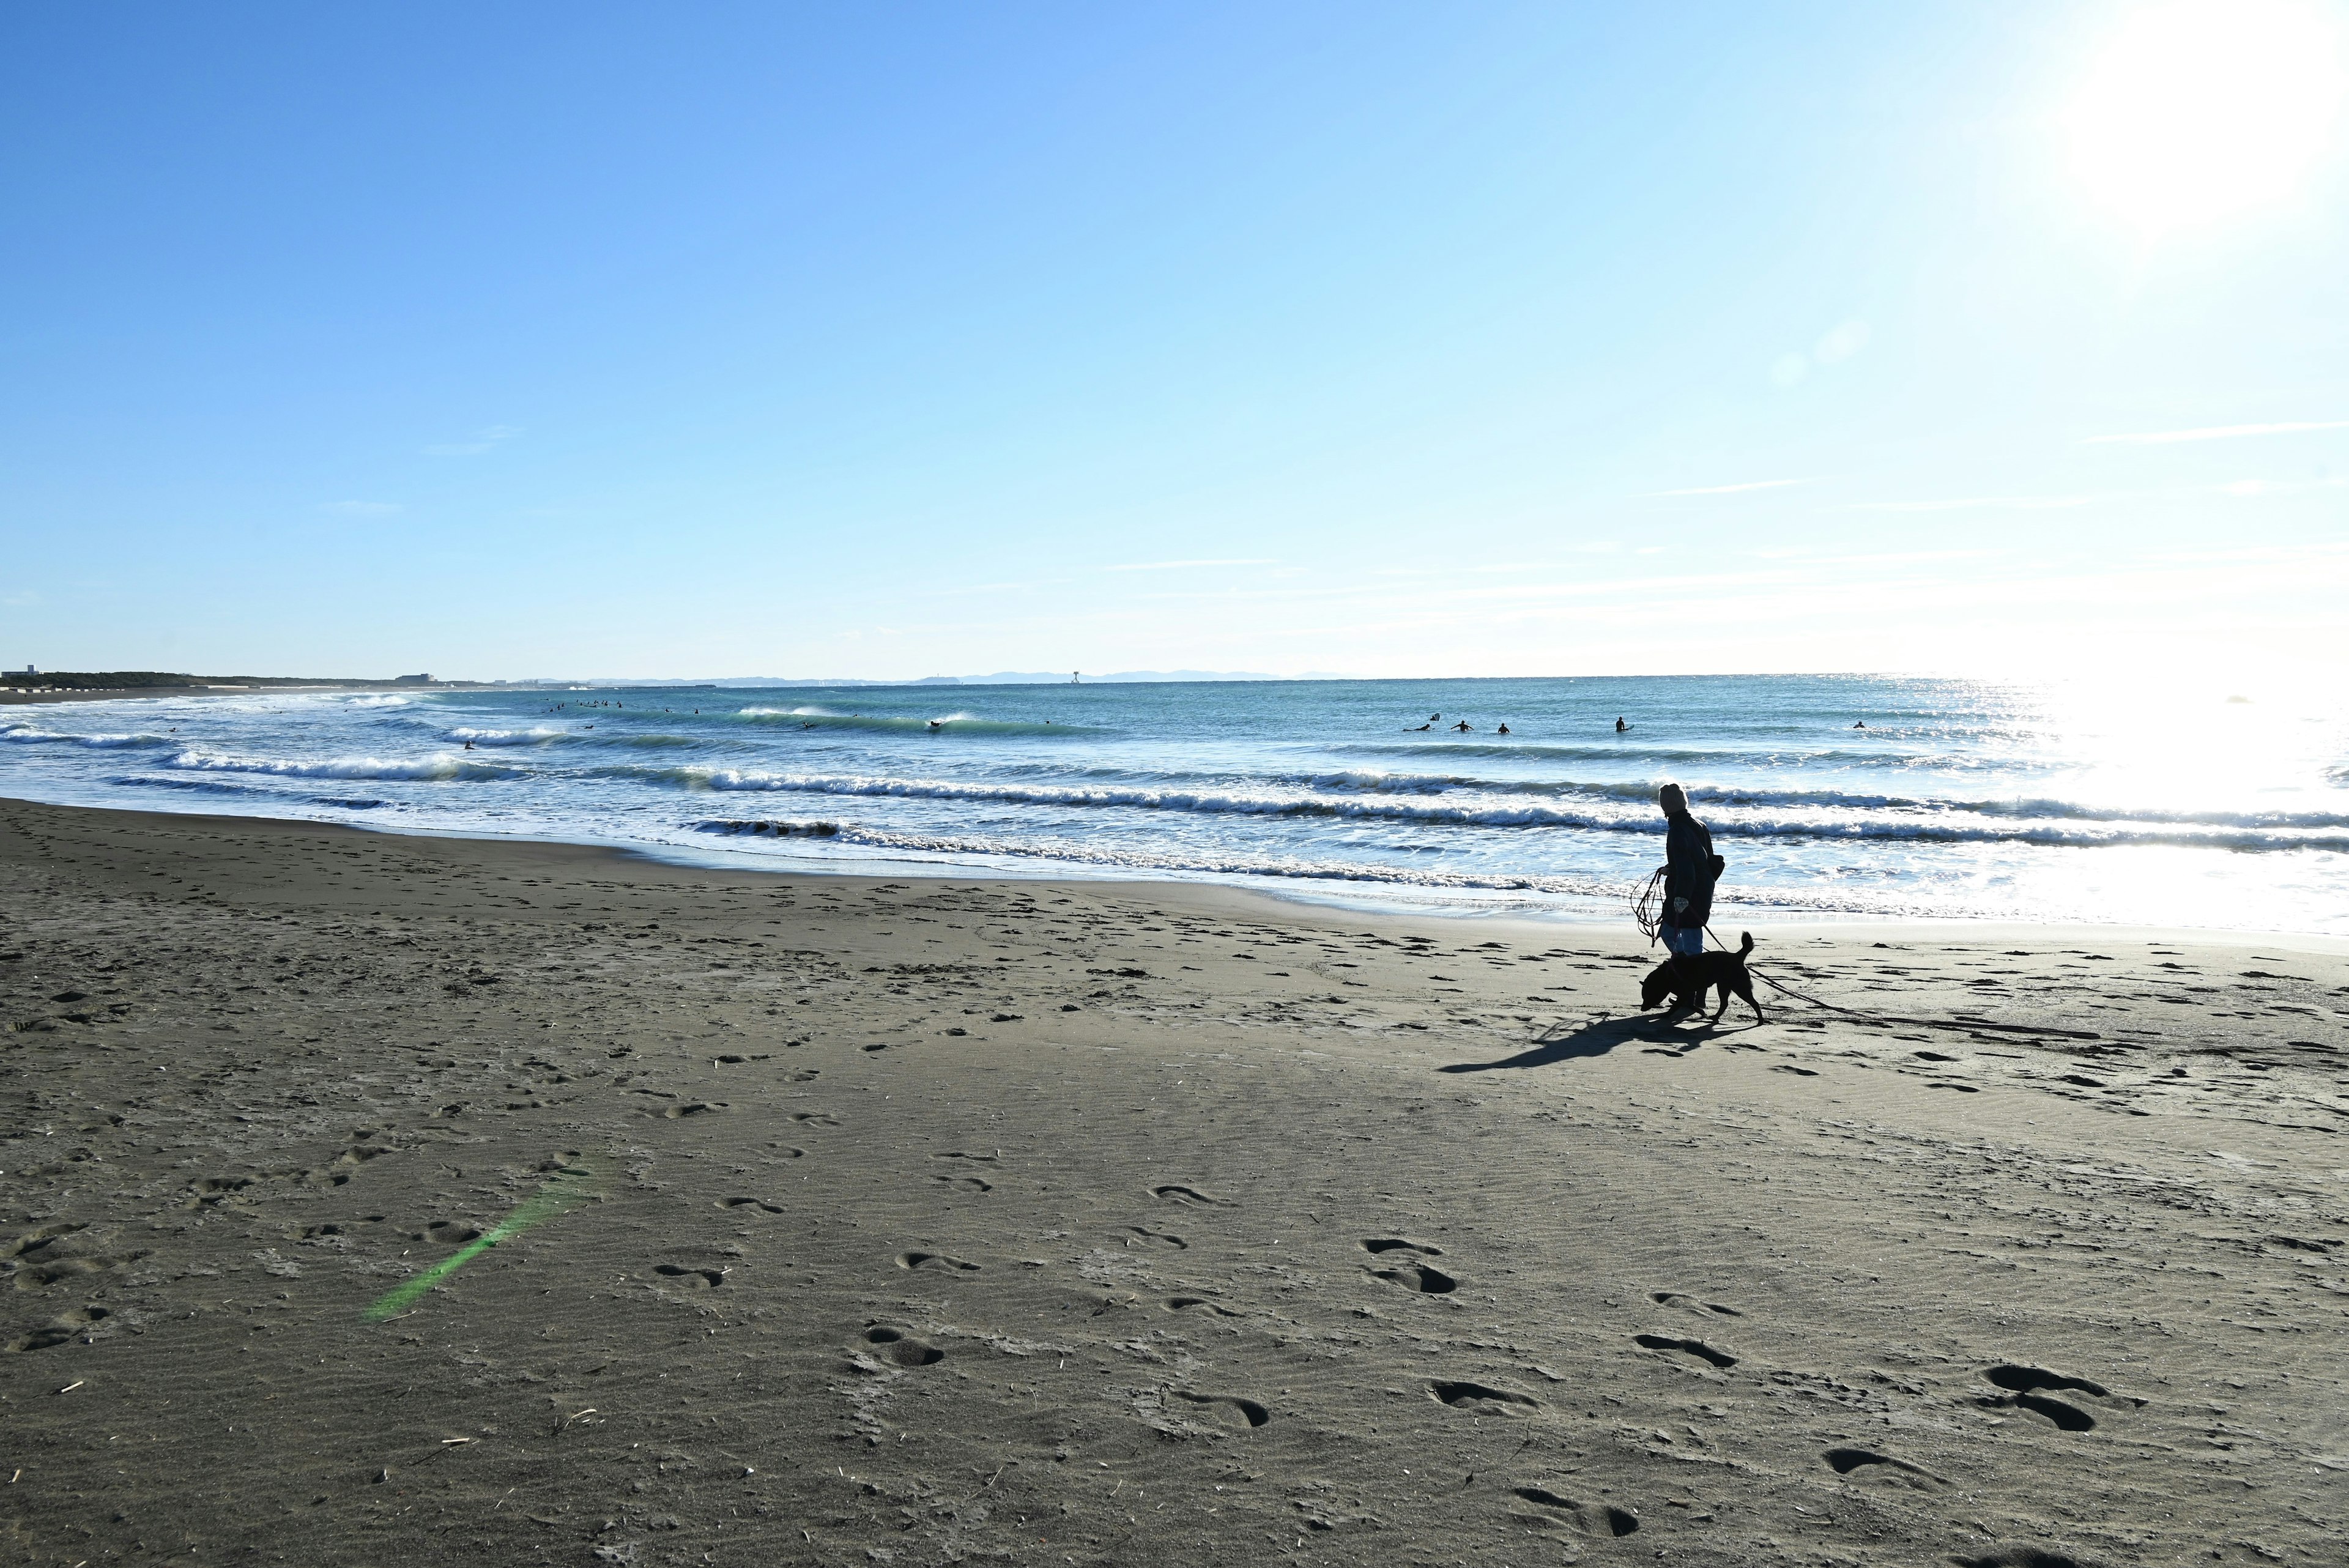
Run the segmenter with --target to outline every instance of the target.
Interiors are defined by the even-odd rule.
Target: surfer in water
[[[1464,720],[1451,726],[1452,730],[1461,732],[1469,732],[1472,727]]]
[[[1626,732],[1630,727],[1622,716],[1619,716],[1615,722],[1614,729],[1617,733]]]

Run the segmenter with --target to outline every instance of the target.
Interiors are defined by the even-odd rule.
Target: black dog
[[[1758,1022],[1767,1022],[1755,998],[1745,961],[1755,945],[1750,932],[1744,932],[1742,946],[1736,952],[1714,951],[1665,961],[1642,980],[1642,1010],[1657,1008],[1670,993],[1675,1009],[1701,1008],[1707,992],[1718,986],[1721,999],[1712,1020],[1717,1023],[1725,1012],[1733,993],[1743,998],[1754,1012]]]

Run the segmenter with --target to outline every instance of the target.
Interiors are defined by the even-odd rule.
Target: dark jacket
[[[1700,928],[1708,922],[1714,879],[1713,843],[1708,830],[1685,811],[1668,816],[1667,874],[1661,923],[1681,928]],[[1681,898],[1688,900],[1684,908],[1675,904]]]

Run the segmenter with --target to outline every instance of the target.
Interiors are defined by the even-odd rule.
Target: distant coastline
[[[764,676],[707,678],[605,677],[542,677],[495,680],[435,680],[429,677],[350,678],[200,675],[160,671],[0,671],[0,705],[215,694],[308,691],[755,691],[770,689],[835,689],[1022,686],[1026,685],[1247,682],[1351,680],[1355,677],[1323,670],[1291,676],[1253,671],[1134,670],[1104,673],[1005,671],[972,676],[939,675],[895,680],[792,678]]]

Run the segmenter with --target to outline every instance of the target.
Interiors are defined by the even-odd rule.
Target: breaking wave
[[[448,738],[460,742],[471,742],[476,746],[534,746],[568,738],[568,732],[542,726],[524,730],[502,730],[459,727],[447,731]]]
[[[1666,824],[1650,809],[1612,813],[1537,802],[1456,803],[1307,794],[988,784],[886,777],[795,774],[722,768],[616,769],[598,772],[688,789],[982,802],[999,804],[1274,816],[1312,816],[1510,828],[1543,827],[1661,837]],[[2299,849],[2349,851],[2349,833],[2315,831],[2019,821],[2010,826],[1951,821],[1937,814],[1818,816],[1714,815],[1707,824],[1716,837],[1943,843],[2007,843],[2090,847],[2121,845],[2176,845],[2245,851]]]
[[[1561,875],[1448,872],[1370,864],[1316,862],[1249,855],[1179,855],[1068,842],[902,833],[854,826],[823,824],[834,831],[820,836],[845,844],[916,854],[1051,861],[1147,877],[1166,875],[1227,876],[1376,885],[1438,890],[1531,893],[1616,902],[1626,898],[1637,888],[1622,881]],[[1888,902],[1879,892],[1865,901],[1813,889],[1740,888],[1736,898],[1715,905],[1826,914],[1865,913],[1886,915],[1925,914],[1929,903]],[[766,825],[721,821],[693,824],[698,832],[750,833]]]
[[[44,731],[29,725],[13,725],[0,731],[0,741],[20,743],[68,745],[99,749],[150,748],[166,747],[178,743],[169,737],[143,733],[80,735]]]

